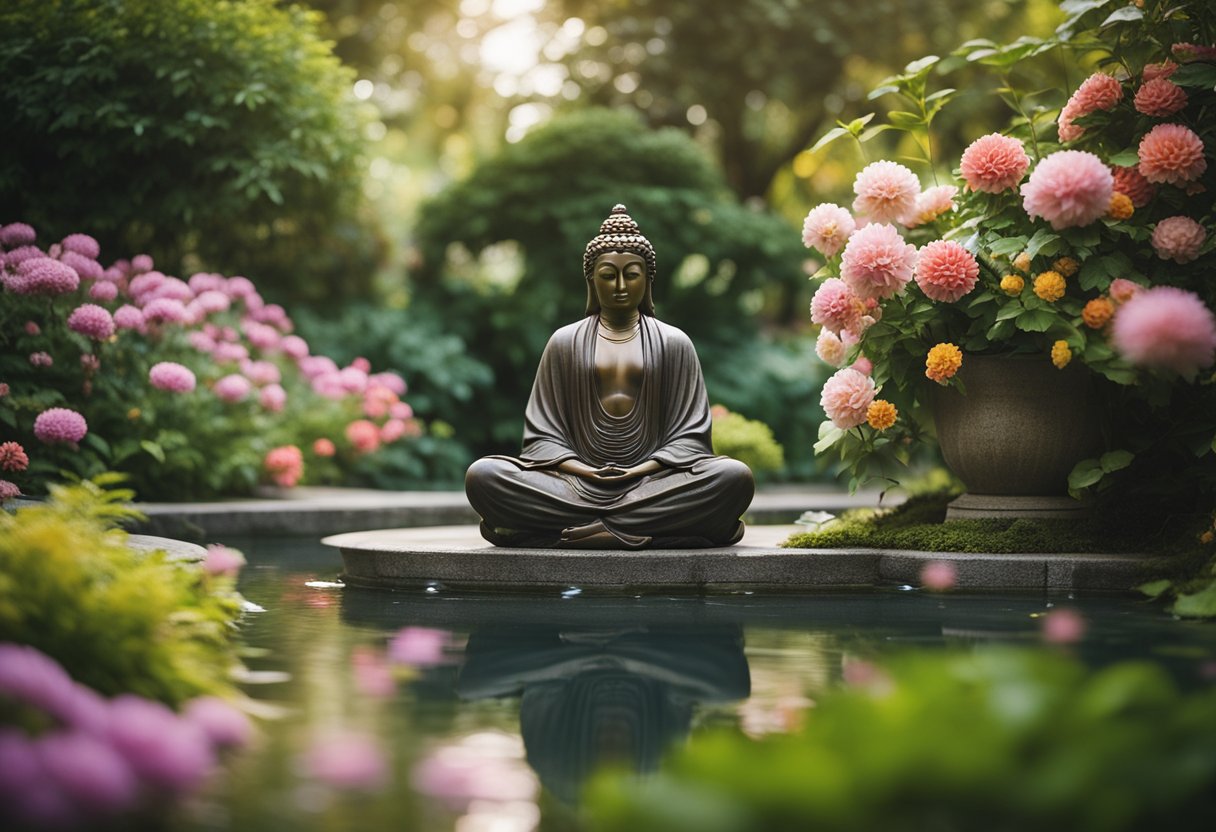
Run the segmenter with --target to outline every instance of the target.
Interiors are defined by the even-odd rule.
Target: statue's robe
[[[739,461],[712,454],[711,417],[700,365],[692,343],[682,331],[644,314],[639,321],[644,373],[632,410],[621,417],[607,413],[601,404],[595,362],[598,316],[593,315],[555,331],[543,353],[527,408],[521,457],[493,456],[476,461],[466,475],[466,494],[483,521],[482,532],[489,541],[501,545],[535,545],[557,540],[562,530],[600,522],[611,532],[630,538],[649,538],[636,545],[659,547],[719,546],[737,542],[744,529],[739,521],[755,494],[751,471]],[[663,466],[660,471],[621,483],[599,482],[557,470],[561,462],[574,458],[596,468],[610,464],[626,468],[653,459]]]

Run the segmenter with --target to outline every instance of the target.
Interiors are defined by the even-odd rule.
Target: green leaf
[[[148,454],[161,463],[165,463],[165,455],[163,450],[160,445],[148,440],[141,440],[140,445]]]
[[[810,148],[811,152],[816,152],[834,141],[851,133],[844,127],[837,127],[830,130],[825,134]]]
[[[876,113],[869,113],[850,122],[846,127],[850,134],[855,136],[860,134],[865,127],[874,117]]]
[[[88,433],[84,439],[83,442],[93,448],[105,457],[109,458],[111,455],[111,449],[109,443],[103,438],[95,433]]]
[[[1118,22],[1128,22],[1142,20],[1144,16],[1143,10],[1134,5],[1129,4],[1122,7],[1113,12],[1105,19],[1101,25],[1103,28]]]
[[[1134,149],[1126,149],[1110,156],[1107,160],[1109,164],[1125,167],[1129,167],[1136,166],[1139,161],[1138,152]]]
[[[1135,456],[1133,453],[1125,450],[1117,450],[1103,454],[1099,461],[1102,469],[1105,473],[1109,473],[1126,468],[1130,465]]]
[[[1040,229],[1031,237],[1026,246],[1026,250],[1031,257],[1036,257],[1043,248],[1053,243],[1057,243],[1060,239],[1059,235],[1046,229]]]
[[[1027,239],[1023,236],[1012,237],[999,239],[988,246],[988,250],[990,254],[999,255],[1010,255],[1020,253],[1027,243]]]
[[[1078,463],[1069,474],[1068,481],[1069,489],[1079,491],[1089,487],[1100,481],[1104,473],[1098,460],[1094,459],[1086,459]]]
[[[1015,323],[1018,329],[1029,332],[1046,332],[1059,318],[1053,311],[1041,310],[1028,310],[1016,318]]]
[[[893,93],[897,93],[901,90],[898,86],[890,84],[885,84],[870,91],[866,98],[869,100],[874,100],[885,95]]]
[[[1012,321],[1008,320],[1004,320],[996,323],[988,330],[986,337],[989,342],[992,342],[1004,340],[1012,334],[1015,327]]]
[[[880,124],[872,127],[868,128],[858,137],[859,141],[863,143],[867,142],[876,136],[886,131],[891,130],[896,128],[889,124]]]
[[[814,444],[813,449],[815,454],[819,454],[836,444],[840,439],[846,435],[847,432],[837,427],[830,421],[826,421],[820,424],[819,435],[819,440]]]
[[[1170,76],[1169,80],[1177,85],[1185,87],[1201,87],[1209,89],[1216,88],[1216,65],[1209,63],[1202,63],[1196,62],[1183,65]]]
[[[909,130],[918,128],[924,125],[924,120],[921,115],[906,111],[891,111],[886,115],[890,123],[894,128]]]
[[[1189,594],[1180,594],[1170,610],[1173,614],[1185,617],[1208,618],[1216,616],[1216,581],[1213,581],[1200,591]]]
[[[1015,318],[1023,314],[1027,310],[1019,303],[1015,301],[1005,305],[997,314],[995,320],[999,322]]]
[[[1171,586],[1171,582],[1167,579],[1161,579],[1140,584],[1136,589],[1151,598],[1157,598]]]
[[[935,64],[941,59],[935,55],[928,55],[909,63],[905,68],[905,73],[913,76],[925,73]]]

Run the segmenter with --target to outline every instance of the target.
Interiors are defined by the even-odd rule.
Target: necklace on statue
[[[601,319],[598,329],[598,334],[600,338],[613,343],[626,343],[635,339],[639,334],[641,329],[640,325],[640,321],[636,322],[630,327],[629,334],[625,337],[612,337],[612,334],[620,335],[622,331],[608,328]]]

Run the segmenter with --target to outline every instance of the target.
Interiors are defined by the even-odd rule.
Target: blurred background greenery
[[[8,221],[29,221],[46,237],[88,230],[111,256],[149,251],[166,274],[211,270],[254,277],[268,299],[288,306],[315,350],[345,361],[358,355],[405,371],[417,415],[447,422],[472,454],[517,451],[525,401],[540,351],[552,329],[582,314],[581,250],[615,202],[625,202],[660,254],[656,299],[660,317],[686,330],[699,348],[712,401],[769,426],[787,453],[775,480],[829,476],[812,457],[823,371],[813,358],[807,277],[819,267],[798,239],[802,215],[817,202],[851,203],[851,177],[864,160],[855,145],[839,142],[818,153],[808,148],[835,123],[885,106],[862,98],[876,81],[926,53],[947,54],[969,38],[1009,39],[1050,33],[1060,14],[1051,0],[552,0],[317,0],[302,4],[257,0],[11,0],[0,13],[0,100],[6,113],[5,152],[0,158],[0,200]],[[1003,122],[1000,103],[952,57],[939,67],[963,91],[939,117],[936,159],[955,159],[968,142]],[[866,147],[874,159],[899,154],[882,137]],[[1063,69],[1044,68],[1042,85],[1064,87]]]

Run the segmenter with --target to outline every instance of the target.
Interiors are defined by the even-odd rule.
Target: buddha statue
[[[475,461],[466,474],[466,494],[481,519],[481,535],[495,545],[606,549],[691,548],[731,545],[743,536],[741,517],[754,497],[754,478],[745,464],[712,452],[710,410],[700,365],[691,341],[682,331],[655,319],[652,290],[656,269],[655,250],[622,205],[616,205],[584,252],[583,271],[587,294],[586,317],[554,332],[543,352],[527,408],[521,456],[490,456]]]

